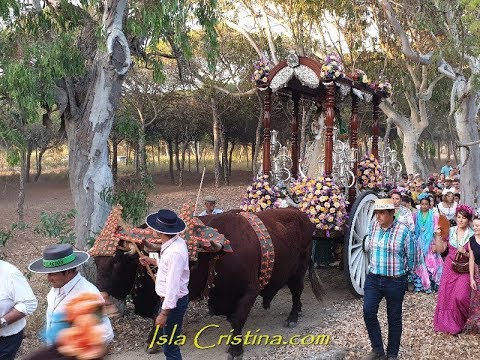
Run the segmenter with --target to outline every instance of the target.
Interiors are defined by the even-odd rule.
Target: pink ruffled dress
[[[457,239],[456,235],[457,227],[450,228],[448,247],[449,251],[445,260],[440,285],[434,317],[434,331],[452,334],[458,334],[462,332],[468,317],[470,301],[470,282],[468,273],[460,274],[453,271],[451,264],[455,257],[458,247],[464,245],[469,249],[468,240],[473,235],[473,231],[469,228],[462,239]]]

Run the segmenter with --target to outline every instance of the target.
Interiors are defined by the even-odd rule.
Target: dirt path
[[[353,299],[347,288],[347,284],[341,271],[337,269],[317,269],[327,289],[326,299],[321,304],[316,300],[311,290],[310,283],[306,280],[304,292],[302,296],[303,313],[296,328],[286,328],[282,325],[291,310],[291,296],[288,288],[282,289],[273,300],[269,310],[262,309],[260,296],[257,300],[244,329],[244,334],[249,330],[252,335],[258,334],[274,336],[281,335],[285,340],[294,335],[306,336],[312,334],[311,329],[315,328],[325,322],[332,310],[331,305],[340,301]],[[194,338],[203,327],[213,324],[218,325],[218,328],[211,327],[202,332],[198,339],[198,344],[202,346],[211,346],[217,343],[221,335],[229,335],[230,327],[225,318],[205,316],[201,320],[188,324],[186,336],[186,344],[181,347],[183,359],[188,360],[209,360],[226,359],[226,349],[225,340],[221,344],[208,349],[199,349],[194,346]],[[108,359],[116,360],[155,359],[163,355],[148,355],[141,349],[109,355]],[[244,359],[259,359],[267,353],[277,347],[273,345],[253,345],[245,347]],[[328,347],[319,346],[319,351],[328,350]],[[289,345],[284,348],[295,346]]]
[[[352,299],[342,273],[337,269],[320,269],[318,271],[327,288],[327,299],[321,304],[317,302],[307,280],[302,298],[303,306],[303,315],[295,329],[285,329],[283,323],[291,309],[291,295],[286,287],[273,299],[270,310],[264,310],[261,305],[261,298],[258,299],[244,329],[244,333],[249,330],[253,334],[272,335],[281,335],[285,338],[295,335],[307,336],[311,329],[324,324],[334,310],[330,307],[339,301]],[[33,231],[42,211],[55,212],[66,212],[73,207],[67,179],[54,177],[28,184],[26,190],[25,215],[28,226],[26,230],[16,230],[14,238],[8,241],[6,247],[0,249],[1,255],[24,272],[29,262],[39,257],[45,245],[55,243],[57,239],[51,239],[38,235]],[[225,343],[206,350],[194,348],[193,339],[200,329],[211,324],[217,324],[220,328],[208,328],[199,338],[200,344],[215,344],[221,335],[228,335],[230,330],[229,324],[222,317],[211,317],[205,312],[204,316],[194,316],[195,320],[188,324],[186,344],[181,348],[185,359],[211,360],[216,359],[226,359]],[[196,199],[199,180],[199,174],[191,174],[185,187],[181,188],[170,184],[167,176],[155,175],[156,187],[149,199],[153,204],[152,208],[168,207],[178,211],[183,203]],[[108,356],[111,360],[144,359],[159,359],[164,358],[162,354],[148,355],[140,347],[148,327],[147,321],[134,317],[128,327],[135,330],[116,332],[120,335],[116,339],[116,353]],[[45,277],[32,275],[30,283],[39,301],[39,306],[34,315],[27,321],[26,336],[19,354],[19,358],[41,346],[38,337],[39,330],[43,327],[46,304],[46,297],[49,287]],[[236,172],[229,187],[214,188],[212,175],[207,176],[201,196],[208,194],[216,196],[220,207],[224,209],[238,208],[245,189],[251,178],[249,172]],[[17,184],[15,179],[1,178],[0,183],[0,229],[7,229],[16,219]],[[246,346],[244,359],[258,359],[278,347],[275,346]],[[132,317],[120,319],[119,329],[123,327]]]

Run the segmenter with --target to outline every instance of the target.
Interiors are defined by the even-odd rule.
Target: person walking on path
[[[77,296],[84,293],[91,293],[97,295],[103,302],[103,298],[96,286],[83,277],[76,269],[89,260],[89,253],[81,251],[73,251],[72,245],[68,244],[54,244],[46,247],[43,252],[43,257],[32,262],[28,267],[31,272],[45,274],[47,275],[48,281],[52,286],[47,296],[46,328],[45,337],[47,345],[52,345],[56,343],[57,337],[60,331],[68,327],[64,317],[65,308],[69,301],[73,299]],[[108,345],[113,339],[114,335],[111,323],[107,316],[102,316],[103,338],[103,343]]]
[[[24,329],[26,325],[26,321],[25,317],[32,314],[36,310],[38,302],[28,282],[21,272],[14,265],[0,259],[0,360],[13,360],[22,342]]]
[[[223,210],[215,207],[216,203],[216,198],[212,196],[206,196],[204,200],[204,202],[205,210],[201,212],[198,216],[202,216],[218,214],[223,213]]]
[[[172,339],[176,339],[181,333],[184,316],[188,306],[188,285],[190,273],[189,268],[189,256],[187,246],[185,240],[178,235],[185,230],[186,226],[185,222],[176,215],[176,213],[170,210],[163,209],[155,213],[149,215],[146,219],[146,224],[155,231],[162,244],[159,260],[144,256],[140,258],[140,262],[143,266],[154,265],[158,265],[158,270],[156,276],[155,290],[161,301],[161,309],[156,318],[155,322],[157,329],[149,347],[154,347],[158,333],[165,338]],[[182,358],[179,346],[175,344],[175,340],[167,342],[163,347],[163,351],[167,360],[181,360]]]
[[[386,359],[393,360],[397,359],[400,345],[402,330],[402,307],[407,284],[407,274],[413,270],[417,261],[417,254],[413,237],[411,232],[405,224],[401,223],[395,219],[395,207],[392,199],[377,199],[374,204],[375,220],[369,230],[366,246],[369,252],[370,262],[364,288],[364,297],[363,314],[365,323],[373,351],[363,358],[365,360]],[[385,355],[378,315],[379,304],[384,297],[386,301],[388,325],[388,344]]]
[[[433,251],[435,248],[435,241],[434,232],[438,224],[439,215],[434,212],[430,207],[430,198],[427,193],[423,193],[419,196],[420,204],[420,209],[414,214],[415,225],[414,234],[420,261],[416,266],[414,274],[412,274],[412,281],[414,285],[414,290],[418,292],[423,291],[430,293],[438,290],[438,286],[440,282],[443,266],[443,261],[440,254]]]
[[[435,231],[436,251],[441,254],[448,248],[448,254],[445,259],[437,300],[434,317],[434,331],[439,332],[453,334],[457,334],[461,333],[467,320],[470,302],[470,275],[467,273],[458,273],[453,270],[452,264],[458,252],[465,256],[469,256],[469,239],[473,236],[473,231],[469,225],[473,215],[473,209],[466,205],[459,205],[456,210],[456,218],[457,226],[451,227],[449,233],[449,237],[446,242],[441,236],[438,226]]]
[[[444,175],[445,178],[449,176],[450,176],[450,172],[454,169],[453,168],[451,165],[451,161],[449,160],[447,160],[445,165],[441,168],[440,173]]]

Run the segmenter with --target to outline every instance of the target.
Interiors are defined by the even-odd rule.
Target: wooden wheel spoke
[[[355,296],[363,296],[363,289],[368,269],[368,255],[364,250],[364,239],[368,232],[372,220],[374,216],[374,202],[378,197],[372,190],[361,194],[352,207],[350,215],[351,221],[348,226],[349,231],[345,238],[346,243],[344,249],[346,250],[345,255],[348,266],[346,269],[346,275],[351,284],[351,289]]]

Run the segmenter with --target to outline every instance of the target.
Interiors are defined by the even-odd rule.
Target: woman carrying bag
[[[465,271],[465,258],[469,256],[470,247],[468,242],[474,231],[469,226],[473,216],[473,209],[465,205],[459,205],[456,210],[456,216],[457,226],[451,227],[449,233],[448,241],[445,241],[440,234],[440,228],[436,226],[435,233],[435,251],[442,254],[448,246],[449,251],[444,263],[435,312],[434,317],[434,331],[439,332],[453,334],[457,334],[462,332],[467,320],[470,302],[470,278],[467,265],[467,272],[462,272],[458,272],[461,267]]]

